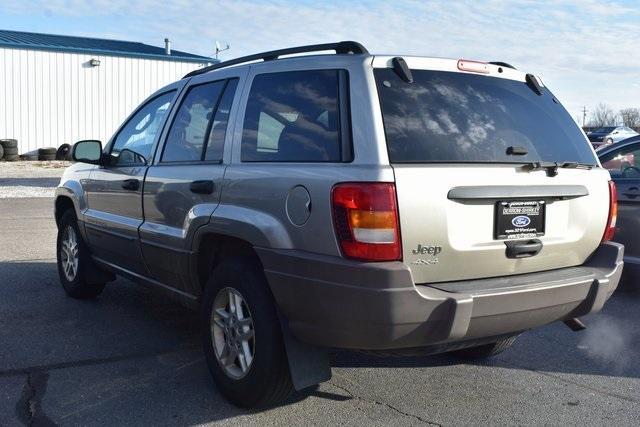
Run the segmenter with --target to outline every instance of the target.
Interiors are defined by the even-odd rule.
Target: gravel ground
[[[55,188],[58,184],[65,168],[71,164],[69,161],[26,161],[8,162],[0,161],[0,199],[5,198],[46,198],[53,197]]]
[[[348,351],[332,351],[333,379],[315,388],[297,393],[281,406],[261,411],[243,411],[225,402],[212,383],[200,350],[198,317],[157,292],[120,278],[109,285],[96,301],[78,301],[65,297],[59,284],[55,261],[55,227],[50,199],[0,199],[0,248],[11,248],[0,252],[0,426],[39,425],[282,425],[591,425],[640,426],[640,293],[617,292],[605,306],[603,312],[585,317],[589,329],[575,334],[561,324],[554,324],[523,334],[512,349],[488,361],[467,364],[447,356],[404,358],[381,358]]]

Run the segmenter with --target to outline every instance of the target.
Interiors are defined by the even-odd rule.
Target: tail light
[[[618,209],[617,200],[617,191],[615,183],[613,181],[609,181],[609,213],[607,223],[603,237],[602,241],[607,241],[612,240],[615,234],[616,228],[617,213]]]
[[[365,261],[392,261],[401,259],[401,247],[395,184],[391,183],[345,183],[336,185],[332,192],[332,201],[335,230],[344,256]]]

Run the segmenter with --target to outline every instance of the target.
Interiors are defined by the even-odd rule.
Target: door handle
[[[539,253],[543,246],[542,242],[538,239],[532,239],[525,241],[505,241],[506,249],[506,254],[507,258],[517,259],[535,256]]]
[[[197,180],[190,183],[190,188],[191,192],[199,194],[212,194],[214,190],[214,182],[211,180]]]
[[[122,188],[126,190],[135,191],[139,190],[139,180],[137,179],[127,179],[122,182]]]

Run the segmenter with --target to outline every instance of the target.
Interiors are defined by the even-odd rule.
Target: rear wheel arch
[[[261,271],[263,268],[261,261],[252,244],[245,240],[232,236],[216,233],[206,233],[199,238],[194,258],[195,264],[194,270],[196,279],[201,290],[205,288],[208,280],[214,268],[224,259],[231,257],[240,257],[248,259],[256,263],[256,265]]]

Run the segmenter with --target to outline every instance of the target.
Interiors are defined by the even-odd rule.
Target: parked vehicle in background
[[[632,129],[626,126],[609,126],[599,128],[594,131],[588,133],[587,135],[594,148],[598,149],[611,144],[621,141],[630,137],[638,135],[638,133]]]
[[[601,127],[596,129],[592,131],[586,132],[590,142],[602,143],[604,137],[617,128],[614,126],[607,126]]]
[[[610,174],[618,189],[618,209],[615,241],[625,244],[625,281],[637,281],[640,276],[640,135],[607,147],[600,150],[598,154],[603,167],[609,170]]]
[[[506,350],[521,332],[560,320],[578,329],[577,317],[599,310],[617,287],[622,270],[622,246],[611,241],[615,217],[615,187],[571,117],[540,79],[505,64],[425,57],[373,56],[358,42],[342,42],[261,53],[197,70],[152,95],[125,122],[103,149],[99,141],[82,141],[73,146],[74,165],[66,170],[56,193],[55,216],[58,227],[58,271],[64,290],[74,298],[96,297],[115,273],[158,288],[201,312],[203,349],[209,369],[222,395],[240,406],[266,406],[283,400],[293,388],[298,390],[331,378],[327,349],[332,347],[402,354],[454,352],[458,357],[486,358]],[[278,59],[298,52],[317,54]],[[316,53],[335,49],[335,56]]]

